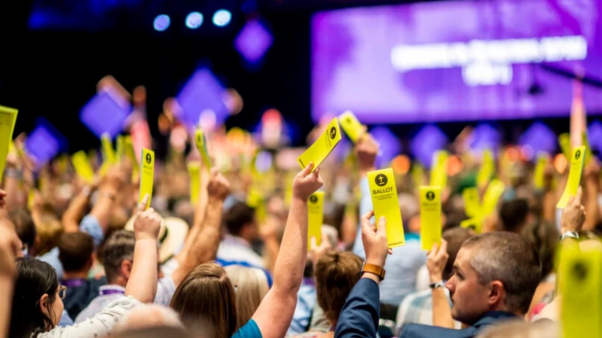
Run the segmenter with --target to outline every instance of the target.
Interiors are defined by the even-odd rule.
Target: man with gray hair
[[[505,320],[524,316],[527,312],[534,293],[541,279],[541,263],[536,250],[527,239],[517,234],[504,232],[492,232],[470,238],[462,245],[454,263],[454,273],[445,285],[450,291],[452,300],[454,305],[451,312],[453,318],[471,327],[461,330],[455,330],[438,327],[413,324],[405,325],[399,337],[404,338],[438,337],[455,338],[474,337],[480,329],[501,320]],[[436,287],[441,287],[441,283],[434,283]]]

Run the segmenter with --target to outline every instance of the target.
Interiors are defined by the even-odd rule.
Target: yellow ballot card
[[[247,205],[255,209],[256,218],[260,225],[266,221],[267,217],[267,212],[265,204],[265,200],[263,195],[259,189],[252,187],[248,193],[247,198],[247,202],[246,200]]]
[[[190,179],[190,199],[192,204],[195,205],[198,203],[200,192],[200,162],[190,162],[187,166]]]
[[[464,189],[462,193],[463,199],[465,206],[465,212],[468,217],[475,217],[480,215],[480,211],[481,207],[478,189],[475,187],[470,187]]]
[[[560,312],[563,332],[563,337],[602,337],[602,253],[599,249],[581,252],[576,242],[572,245],[563,245],[560,256],[560,262],[558,275],[559,289],[561,296],[561,308]]]
[[[308,250],[312,249],[311,248],[311,238],[315,236],[316,244],[317,246],[321,245],[321,230],[323,222],[323,212],[324,192],[319,191],[313,194],[309,197],[308,204]]]
[[[442,236],[441,200],[441,187],[437,186],[420,186],[420,212],[421,246],[422,250],[431,250],[434,244],[440,244]]]
[[[430,186],[439,186],[445,188],[447,181],[447,163],[448,155],[447,151],[440,150],[434,153],[432,162],[431,167]]]
[[[111,139],[108,133],[104,133],[101,137],[102,148],[103,160],[105,163],[109,163],[111,165],[115,163],[116,163],[116,156],[113,148]]]
[[[415,187],[419,187],[421,185],[425,183],[425,175],[424,168],[420,163],[416,162],[415,161],[412,165],[411,174],[413,182]]]
[[[470,229],[474,230],[476,234],[480,234],[482,231],[482,220],[479,218],[470,218],[465,220],[461,221],[460,226],[463,228]]]
[[[132,163],[132,176],[131,178],[132,182],[136,180],[138,176],[139,172],[139,165],[138,160],[135,154],[135,152],[132,141],[131,136],[127,135],[129,136],[125,136],[124,141],[125,153]]]
[[[8,107],[0,106],[0,181],[2,178],[3,172],[5,168],[6,164],[6,160],[9,150],[10,145],[12,141],[12,137],[17,116],[18,110]]]
[[[146,208],[150,206],[153,193],[154,173],[155,155],[153,151],[145,148],[143,148],[142,151],[140,163],[142,168],[141,173],[139,202],[140,204],[147,193],[149,197]]]
[[[534,169],[533,176],[534,188],[540,190],[544,189],[545,185],[545,169],[549,162],[549,158],[547,154],[543,153],[538,155],[536,164]]]
[[[197,129],[195,135],[195,139],[197,147],[199,151],[204,164],[208,171],[210,170],[212,166],[210,158],[208,153],[208,149],[206,139],[204,132],[200,129]]]
[[[71,158],[73,166],[77,173],[80,178],[88,184],[92,184],[94,180],[94,172],[87,155],[85,151],[77,151]]]
[[[338,117],[339,122],[341,127],[347,135],[351,140],[352,142],[356,143],[360,138],[365,131],[364,127],[353,113],[348,111],[342,114]]]
[[[484,150],[483,153],[482,163],[477,175],[477,187],[484,187],[488,184],[492,177],[495,171],[495,165],[494,158],[493,154],[491,150]]]
[[[560,199],[557,204],[557,208],[565,208],[570,198],[576,195],[577,191],[579,187],[582,174],[582,170],[584,165],[585,151],[585,146],[580,146],[575,148],[572,154],[570,165],[570,169],[568,178],[565,189]]]
[[[298,158],[298,162],[303,169],[312,161],[314,165],[312,172],[322,163],[338,143],[341,139],[341,135],[339,126],[338,119],[334,118],[328,125],[323,134]]]
[[[571,158],[571,145],[570,134],[566,133],[564,133],[558,136],[559,144],[563,153],[567,160]]]
[[[490,182],[485,193],[483,198],[482,209],[481,208],[482,213],[482,217],[489,215],[495,211],[499,200],[503,194],[505,190],[505,186],[503,182],[499,180],[495,179]]]
[[[373,171],[367,173],[369,183],[375,218],[376,225],[378,226],[379,219],[384,216],[386,220],[388,247],[390,248],[405,245],[405,239],[401,215],[394,174],[391,168]]]
[[[124,138],[122,135],[118,135],[117,137],[116,146],[116,159],[117,163],[121,163],[125,151],[124,146],[125,148],[124,142]]]

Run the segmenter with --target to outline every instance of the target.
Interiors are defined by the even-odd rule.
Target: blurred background
[[[281,119],[287,144],[294,146],[305,145],[307,135],[317,122],[349,110],[370,127],[378,140],[400,139],[393,152],[419,156],[412,143],[433,143],[433,150],[456,138],[466,126],[475,127],[474,144],[493,149],[502,144],[528,144],[531,158],[539,151],[559,152],[556,135],[569,131],[568,116],[574,107],[587,111],[590,143],[595,154],[599,154],[602,130],[599,118],[602,106],[602,0],[371,1],[355,0],[225,0],[215,1],[171,0],[21,0],[3,4],[2,49],[0,56],[0,104],[20,109],[15,133],[39,131],[40,144],[54,144],[49,151],[68,152],[98,147],[100,134],[107,131],[114,136],[127,129],[134,112],[147,116],[152,138],[166,140],[176,125],[194,126],[200,122],[204,128],[237,127],[256,132],[267,121]]]

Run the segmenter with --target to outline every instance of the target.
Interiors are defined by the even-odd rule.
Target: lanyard
[[[86,280],[84,279],[68,279],[62,281],[62,285],[66,286],[69,288],[74,288],[79,287],[85,284]]]

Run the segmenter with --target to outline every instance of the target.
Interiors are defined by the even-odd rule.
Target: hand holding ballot
[[[314,166],[314,162],[309,162],[309,164],[300,172],[295,176],[293,183],[293,198],[299,199],[306,204],[310,196],[320,188],[322,187],[323,183],[322,179],[319,174],[321,169],[319,167],[313,170]]]
[[[436,244],[438,243],[433,244],[432,249],[428,252],[427,261],[426,265],[428,270],[431,283],[435,283],[439,282],[443,280],[443,272],[449,258],[449,255],[447,251],[447,243],[443,238],[440,245]]]
[[[370,134],[364,134],[357,143],[355,148],[355,152],[357,156],[359,164],[359,168],[360,174],[365,175],[369,171],[375,170],[375,163],[379,150],[379,145],[373,138]]]
[[[583,188],[579,187],[575,196],[569,198],[568,204],[563,210],[561,221],[561,234],[568,231],[575,232],[579,232],[581,229],[585,220],[585,207],[581,204],[582,194],[582,189]]]
[[[388,248],[387,233],[387,222],[384,216],[377,219],[378,227],[370,223],[370,219],[374,216],[374,212],[372,211],[362,216],[361,221],[362,240],[365,252],[366,259],[366,263],[372,264],[380,267],[384,267],[387,255],[392,253],[392,250]]]

